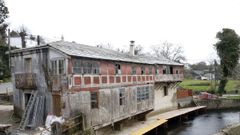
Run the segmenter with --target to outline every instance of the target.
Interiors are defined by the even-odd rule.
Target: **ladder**
[[[35,99],[36,101],[36,96],[37,92],[33,91],[32,90],[31,95],[28,102],[26,107],[22,116],[21,121],[19,125],[19,128],[17,129],[24,130],[25,130],[25,128],[28,123],[31,111],[34,105]]]

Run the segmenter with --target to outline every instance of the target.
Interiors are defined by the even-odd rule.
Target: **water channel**
[[[240,109],[238,110],[234,110],[208,111],[205,113],[196,117],[191,120],[185,121],[178,125],[172,125],[169,127],[167,135],[212,135],[215,133],[219,132],[220,130],[228,125],[240,122]]]

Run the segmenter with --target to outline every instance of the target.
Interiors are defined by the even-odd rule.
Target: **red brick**
[[[108,63],[106,62],[101,61],[100,64],[101,71],[100,69],[101,76],[102,75],[107,75]]]
[[[99,84],[99,77],[94,77],[94,84]]]
[[[110,76],[110,83],[114,83],[114,76]]]
[[[126,76],[123,76],[122,78],[122,82],[126,82]]]
[[[108,74],[110,75],[114,75],[115,73],[115,65],[111,63],[109,63],[108,66]]]
[[[106,77],[102,77],[102,83],[107,83],[107,77],[105,76]]]
[[[122,75],[126,75],[127,71],[127,64],[121,64],[121,67]]]
[[[136,66],[136,73],[137,75],[141,75],[141,67],[140,66]]]
[[[177,97],[178,99],[183,98],[192,97],[192,90],[188,90],[182,89],[184,90],[178,90],[177,93]]]
[[[138,81],[136,80],[136,76],[133,76],[133,82],[134,82]]]
[[[149,73],[149,67],[146,66],[145,69],[145,74],[148,75]]]
[[[132,67],[133,66],[129,65],[127,67],[127,75],[131,75],[132,73]]]
[[[81,85],[81,77],[74,77],[74,84],[77,85]]]
[[[72,61],[70,59],[68,62],[68,74],[72,74]]]
[[[91,84],[91,78],[89,77],[84,77],[84,81],[85,85],[90,84]]]
[[[118,75],[116,78],[116,82],[119,83],[121,82],[120,77]]]
[[[129,82],[133,81],[131,80],[131,76],[128,76],[128,82]]]
[[[141,79],[141,76],[138,76],[138,81],[142,80]]]

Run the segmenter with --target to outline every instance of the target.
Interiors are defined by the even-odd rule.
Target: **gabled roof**
[[[175,62],[174,62],[163,57],[159,58],[154,57],[149,55],[131,55],[128,53],[124,53],[108,49],[97,47],[80,44],[71,42],[61,41],[56,41],[58,42],[53,42],[48,44],[44,46],[38,46],[31,48],[26,48],[19,50],[14,51],[16,52],[20,52],[18,51],[24,50],[26,51],[30,49],[31,50],[35,48],[44,47],[49,46],[66,54],[70,56],[82,57],[89,58],[99,59],[108,60],[118,61],[129,62],[147,64],[157,64],[172,65],[176,65],[183,66],[183,64]]]

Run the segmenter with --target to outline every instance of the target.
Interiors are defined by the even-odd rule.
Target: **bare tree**
[[[109,43],[105,44],[98,44],[97,47],[102,48],[113,50],[113,46]]]
[[[143,54],[143,49],[144,49],[141,45],[137,45],[134,49],[134,53],[135,55],[139,55]]]
[[[167,42],[165,42],[160,45],[153,46],[152,49],[153,52],[156,57],[160,57],[162,56],[166,58],[177,62],[181,62],[186,60],[185,56],[184,55],[184,51],[182,47],[177,45],[172,45],[174,44]]]
[[[26,48],[26,42],[25,38],[27,35],[27,29],[23,24],[20,28],[20,30],[19,34],[21,38],[22,46],[22,48]]]

